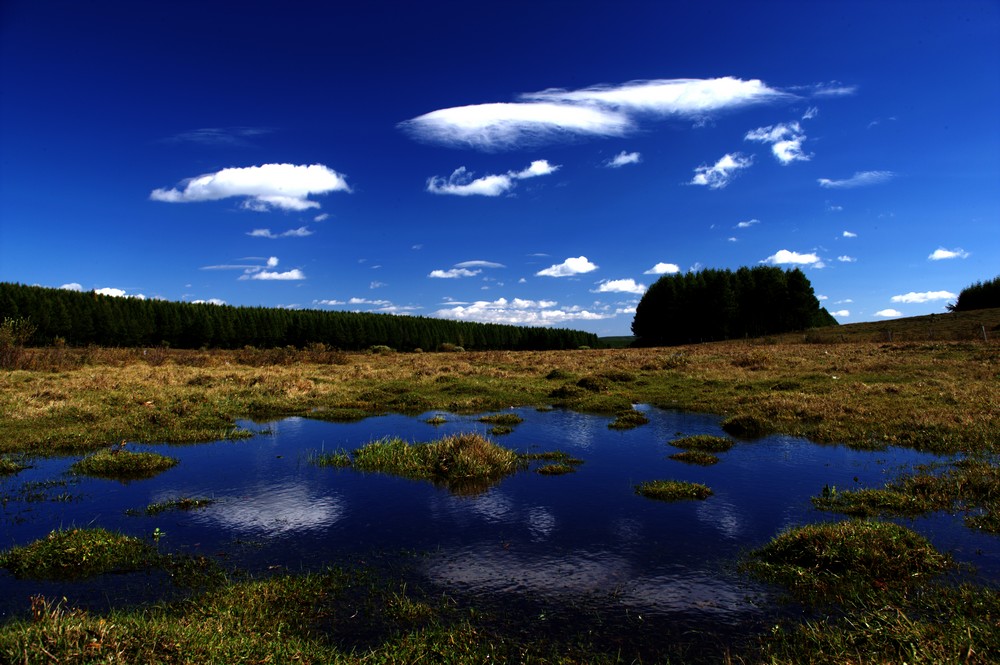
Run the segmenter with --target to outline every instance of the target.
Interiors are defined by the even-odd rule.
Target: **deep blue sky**
[[[764,264],[803,268],[826,307],[843,323],[941,311],[965,285],[1000,275],[1000,2],[506,2],[502,3],[260,2],[65,2],[6,0],[0,7],[0,280],[145,297],[251,305],[379,311],[577,328],[604,334],[628,334],[635,303],[660,272]]]

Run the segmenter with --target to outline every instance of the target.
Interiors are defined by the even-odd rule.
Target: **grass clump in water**
[[[0,457],[0,476],[13,475],[27,468],[29,466],[8,457]]]
[[[380,472],[416,479],[430,480],[458,493],[477,493],[483,491],[491,484],[519,470],[523,465],[521,459],[515,452],[497,445],[479,434],[470,433],[451,436],[433,442],[412,444],[397,438],[386,438],[373,442],[353,452],[352,464],[357,470]]]
[[[323,467],[345,468],[351,465],[351,458],[347,451],[341,449],[330,453],[314,453],[309,457],[310,462],[316,466]]]
[[[619,413],[612,422],[608,424],[608,428],[622,430],[631,429],[649,423],[649,419],[642,413],[634,410],[630,410]]]
[[[149,504],[144,511],[145,514],[151,516],[172,510],[190,511],[206,507],[214,503],[214,499],[202,498],[181,497],[176,499]]]
[[[746,414],[739,414],[724,420],[721,424],[722,429],[731,435],[743,438],[758,438],[769,434],[773,429],[771,426],[758,416]]]
[[[856,594],[882,590],[898,590],[944,572],[951,566],[950,558],[936,551],[926,539],[909,529],[892,523],[872,521],[851,520],[835,523],[813,524],[789,529],[775,537],[770,543],[750,553],[747,569],[761,579],[788,587],[795,595],[811,598],[832,597],[839,600]]]
[[[496,425],[512,427],[523,422],[523,418],[516,414],[510,413],[498,414],[483,416],[479,418],[479,422]]]
[[[179,464],[177,459],[156,453],[144,452],[132,452],[124,449],[123,445],[102,450],[85,457],[72,465],[72,469],[77,473],[90,476],[117,479],[137,479],[150,478]]]
[[[542,465],[536,469],[536,473],[543,475],[562,475],[572,473],[576,471],[576,466],[568,463],[559,462]]]
[[[648,498],[664,501],[695,500],[704,500],[713,494],[712,490],[706,486],[701,484],[681,481],[665,480],[655,480],[641,483],[635,487],[635,493]]]
[[[733,440],[723,437],[708,435],[695,435],[677,439],[670,441],[670,445],[690,451],[697,451],[709,453],[715,453],[728,451],[734,444]]]
[[[0,553],[0,566],[10,571],[15,577],[39,579],[80,579],[111,572],[136,571],[155,565],[159,557],[153,546],[136,538],[98,528],[53,531],[46,537],[24,546],[17,546]]]
[[[439,414],[425,420],[426,423],[432,425],[437,426],[445,424],[448,420],[443,416]]]
[[[711,453],[699,450],[690,450],[670,455],[668,458],[685,463],[702,466],[712,466],[720,461],[718,457]]]

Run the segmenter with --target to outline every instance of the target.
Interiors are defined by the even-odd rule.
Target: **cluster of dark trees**
[[[649,288],[638,304],[632,326],[638,345],[667,345],[760,336],[835,324],[836,320],[820,305],[806,276],[798,269],[787,271],[774,267],[759,266],[751,268],[743,267],[736,271],[711,269],[663,276]]]
[[[114,297],[97,294],[0,282],[0,319],[28,320],[35,330],[31,344],[48,344],[59,339],[70,345],[94,345],[116,347],[167,346],[178,348],[304,347],[318,342],[340,350],[359,350],[382,344],[398,350],[434,350],[444,345],[455,345],[471,350],[565,349],[599,345],[596,335],[581,331],[453,321],[433,318],[370,313],[242,307]]]
[[[1000,275],[992,280],[984,282],[977,282],[963,289],[954,303],[947,305],[948,311],[965,311],[1000,307]]]

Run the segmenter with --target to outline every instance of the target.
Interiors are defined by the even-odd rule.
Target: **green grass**
[[[177,465],[179,460],[156,453],[142,452],[132,452],[119,447],[102,450],[87,456],[73,464],[71,468],[74,472],[84,475],[123,480],[150,478]]]
[[[214,503],[214,499],[203,498],[179,497],[179,498],[150,504],[145,508],[144,513],[150,516],[173,510],[189,511],[204,508]]]
[[[640,412],[630,409],[619,413],[612,422],[608,424],[608,428],[621,430],[632,429],[645,424],[649,423],[649,419],[645,415]]]
[[[327,453],[313,453],[309,456],[309,460],[313,465],[321,467],[326,467],[343,468],[351,465],[351,458],[348,452],[344,450],[339,450]]]
[[[25,464],[17,460],[4,456],[0,457],[0,476],[13,475],[29,467]]]
[[[668,458],[685,463],[702,466],[710,466],[719,462],[719,458],[715,455],[701,450],[690,450],[670,455]]]
[[[479,422],[496,425],[512,427],[523,422],[523,418],[516,414],[508,413],[503,414],[495,414],[483,416],[477,419]]]
[[[936,551],[925,538],[907,528],[888,522],[849,520],[843,522],[815,524],[792,528],[781,533],[766,545],[750,553],[746,566],[748,570],[760,579],[785,586],[796,595],[810,599],[832,598],[841,600],[856,594],[900,589],[941,574],[951,566],[950,558]]]
[[[436,426],[444,424],[448,421],[444,416],[440,415],[436,415],[424,421],[427,423]]]
[[[360,471],[380,472],[409,478],[428,480],[440,484],[457,493],[479,493],[501,479],[524,467],[522,461],[515,452],[497,445],[478,434],[471,433],[451,436],[428,443],[410,443],[398,438],[387,438],[372,442],[354,451],[351,466]]]
[[[52,531],[47,537],[24,546],[16,546],[0,553],[0,567],[6,568],[13,575],[20,578],[73,580],[91,577],[105,573],[141,570],[155,565],[158,558],[156,551],[150,544],[136,538],[98,528]]]
[[[867,488],[856,490],[838,491],[834,488],[825,487],[820,495],[811,500],[818,509],[858,516],[894,515],[913,516],[930,512],[961,509],[967,513],[966,522],[971,527],[993,533],[1000,533],[998,519],[1000,512],[1000,468],[986,460],[965,459],[950,465],[942,472],[936,472],[935,466],[924,467],[916,473],[904,475],[890,482],[882,489]]]
[[[656,480],[641,483],[635,487],[635,493],[648,498],[663,501],[698,500],[704,500],[713,494],[712,490],[706,486],[701,484],[681,481],[665,480]]]
[[[675,439],[669,442],[672,446],[686,450],[710,453],[716,453],[728,451],[734,444],[733,440],[723,437],[708,435],[695,435]]]
[[[542,465],[535,469],[536,473],[543,475],[563,475],[575,472],[577,469],[577,465],[559,462]]]

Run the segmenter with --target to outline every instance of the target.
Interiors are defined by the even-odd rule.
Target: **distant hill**
[[[804,333],[788,333],[778,337],[782,339],[794,339],[819,342],[831,342],[892,341],[896,342],[976,340],[982,340],[984,329],[989,340],[1000,340],[1000,308],[943,313],[878,321],[845,324],[835,327],[810,329]]]

